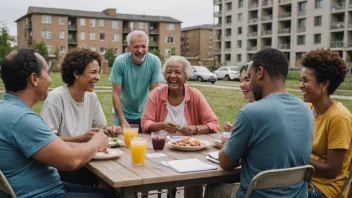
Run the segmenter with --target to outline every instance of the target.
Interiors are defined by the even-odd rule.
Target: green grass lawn
[[[198,87],[198,86],[194,87],[201,91],[217,116],[219,120],[220,126],[222,132],[222,124],[226,121],[234,122],[238,111],[247,101],[243,99],[241,92],[238,90],[231,90],[225,89]],[[112,99],[111,92],[97,92],[98,97],[105,114],[107,120],[109,125],[113,125],[113,119],[111,111],[112,105]],[[54,88],[63,84],[59,73],[52,73],[51,75],[52,81],[51,88]],[[101,75],[101,78],[97,85],[100,86],[111,86],[111,83],[108,79],[108,75]],[[335,99],[344,104],[348,109],[352,109],[352,100]],[[40,102],[33,107],[33,111],[40,113],[41,107],[42,109],[43,102]],[[230,81],[219,81],[215,84],[228,84],[232,86],[239,83],[238,82]],[[302,97],[300,92],[291,91],[292,94],[302,99]],[[295,84],[293,80],[288,80],[287,83],[292,85]],[[2,81],[0,81],[0,87],[3,87]],[[189,83],[199,83],[193,81]],[[349,94],[351,92],[346,92]]]

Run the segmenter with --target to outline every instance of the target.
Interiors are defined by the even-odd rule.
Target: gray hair
[[[133,37],[144,37],[146,40],[146,44],[149,45],[149,39],[147,34],[143,31],[139,30],[134,30],[136,31],[133,31],[128,34],[126,39],[127,41],[128,46],[130,46]]]
[[[171,56],[171,57],[167,59],[163,66],[163,73],[165,76],[166,69],[169,64],[173,62],[178,62],[182,63],[184,67],[184,71],[186,74],[186,80],[187,80],[192,76],[191,71],[191,66],[189,61],[182,56]]]

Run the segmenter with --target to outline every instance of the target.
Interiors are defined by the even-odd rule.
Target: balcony
[[[214,51],[214,53],[221,53],[221,49],[219,48],[215,48]]]
[[[280,18],[278,19],[285,18],[291,17],[291,12],[285,12],[283,13],[279,13],[278,17]]]
[[[349,21],[348,24],[348,28],[352,28],[352,21]]]
[[[340,10],[345,9],[345,3],[335,3],[337,4],[332,4],[331,7],[331,11],[336,11]]]
[[[253,19],[249,19],[249,24],[256,23],[258,23],[258,18],[251,18]]]
[[[249,4],[248,7],[249,10],[258,8],[258,5],[260,4],[256,3],[252,3],[254,4]]]
[[[226,24],[225,22],[225,27],[231,27],[232,23],[231,22],[227,22]]]
[[[214,12],[214,17],[218,17],[221,16],[221,12],[219,10],[218,12]]]
[[[220,22],[219,24],[215,24],[214,27],[215,28],[221,28],[222,26],[222,24]]]
[[[267,48],[271,48],[271,45],[265,45],[261,48],[263,49]]]
[[[267,15],[269,16],[263,16],[261,19],[262,22],[267,21],[271,21],[273,16],[271,15]]]
[[[149,41],[149,46],[159,46],[159,42],[155,41]]]
[[[283,29],[279,29],[278,33],[281,34],[290,34],[291,32],[291,28],[281,28]]]
[[[300,10],[302,11],[298,11],[297,16],[302,16],[306,15],[307,10]]]
[[[214,4],[221,4],[222,3],[221,0],[214,0]]]
[[[278,44],[278,48],[281,49],[290,49],[290,44],[288,43],[284,44]]]
[[[248,46],[247,50],[250,51],[257,51],[258,47],[257,49],[257,46]]]
[[[349,40],[348,43],[348,47],[351,48],[352,46],[352,40]]]
[[[159,34],[159,30],[151,30],[150,29],[149,34]]]
[[[262,36],[271,35],[272,35],[272,30],[266,30],[262,32]]]
[[[290,0],[279,0],[279,4],[290,3],[292,1]]]
[[[331,23],[331,27],[332,31],[334,29],[343,29],[345,27],[344,22],[340,21],[341,22],[335,22]]]
[[[253,32],[255,31],[251,32],[248,32],[248,37],[256,37],[258,35],[257,32]]]
[[[125,38],[123,41],[123,45],[127,45],[127,40]]]
[[[330,43],[330,47],[333,48],[343,48],[344,46],[344,42],[342,41],[333,41]]]
[[[273,4],[272,0],[265,0],[263,1],[262,2],[262,6],[264,7],[265,6],[269,6],[273,5]]]
[[[301,27],[297,28],[297,33],[305,32],[306,31],[306,27]]]
[[[25,25],[25,29],[32,29],[32,23],[29,23]]]
[[[131,32],[135,30],[132,28],[124,27],[123,29],[123,33],[130,33]]]
[[[231,35],[225,35],[224,39],[225,37],[225,40],[231,40]]]
[[[68,25],[68,30],[70,31],[71,30],[76,31],[77,29],[76,25]]]
[[[225,48],[224,51],[226,53],[231,53],[231,48]]]
[[[77,40],[74,38],[68,38],[68,44],[77,44]]]
[[[352,8],[352,1],[349,1],[349,3],[348,7],[351,8]]]

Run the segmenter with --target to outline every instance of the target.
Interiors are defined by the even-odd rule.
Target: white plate
[[[169,146],[178,150],[187,151],[195,151],[203,149],[211,144],[210,143],[210,142],[204,140],[200,140],[200,142],[204,144],[203,146],[178,146],[171,143],[173,141],[170,141],[167,143]]]
[[[99,160],[104,160],[113,159],[118,157],[123,154],[123,151],[119,149],[111,149],[109,148],[107,149],[108,153],[102,152],[98,152],[94,155],[92,159]]]
[[[120,146],[123,144],[123,141],[116,138],[109,138],[109,147]]]

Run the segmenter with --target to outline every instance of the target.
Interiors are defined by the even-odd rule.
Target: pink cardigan
[[[219,128],[218,120],[216,116],[209,105],[204,97],[201,92],[194,88],[189,87],[185,83],[184,87],[185,89],[185,119],[189,125],[207,125],[212,132],[218,132]],[[156,88],[151,92],[148,98],[144,112],[143,116],[141,117],[141,121],[142,129],[143,133],[148,133],[149,126],[154,122],[164,122],[167,116],[168,112],[167,108],[168,88],[167,84]]]

